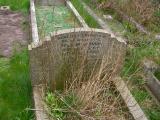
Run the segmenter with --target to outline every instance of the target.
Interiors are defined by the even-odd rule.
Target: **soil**
[[[9,10],[0,10],[0,56],[9,57],[12,55],[14,50],[20,50],[22,47],[27,45],[27,40],[28,42],[29,37],[27,33],[27,29],[24,27],[28,26],[24,24],[28,23],[27,22],[22,14],[17,12],[13,12]]]

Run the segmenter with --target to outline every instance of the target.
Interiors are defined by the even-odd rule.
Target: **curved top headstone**
[[[119,74],[122,64],[124,60],[126,46],[126,42],[122,39],[113,35],[114,34],[110,34],[105,30],[100,29],[82,28],[72,28],[74,29],[62,30],[61,30],[51,33],[51,35],[47,37],[38,45],[30,45],[30,49],[31,61],[34,72],[33,73],[34,78],[33,80],[34,84],[39,84],[44,82],[44,80],[49,80],[53,79],[54,81],[54,77],[48,78],[51,74],[54,76],[53,73],[55,73],[57,68],[61,63],[61,57],[67,56],[70,51],[71,48],[78,49],[79,51],[79,55],[82,56],[86,55],[88,59],[89,60],[94,61],[98,59],[103,59],[103,61],[108,63],[108,67],[111,68],[117,67],[119,69],[117,69],[115,74]]]

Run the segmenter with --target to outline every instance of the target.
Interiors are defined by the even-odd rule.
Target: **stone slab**
[[[131,93],[124,81],[119,77],[120,78],[115,78],[115,83],[116,87],[120,93],[127,106],[129,109],[129,110],[133,116],[135,120],[148,120],[148,118],[147,118],[137,102]]]

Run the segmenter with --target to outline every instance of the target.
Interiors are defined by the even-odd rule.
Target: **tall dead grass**
[[[147,24],[150,20],[151,22],[154,16],[154,13],[155,9],[151,0],[105,0],[98,3],[97,2],[97,7],[100,8],[105,9],[109,8],[113,9],[117,11],[120,11],[131,17],[132,17],[137,21],[142,24]]]
[[[113,52],[113,48],[109,49],[108,52],[104,54],[102,50],[98,48],[98,55],[94,57],[91,56],[90,52],[90,45],[92,42],[92,40],[89,36],[85,41],[81,42],[77,48],[76,43],[76,38],[70,40],[70,44],[65,51],[59,49],[59,45],[54,45],[57,43],[55,37],[55,41],[53,47],[53,58],[59,62],[56,62],[57,66],[56,70],[55,79],[56,79],[52,85],[51,88],[62,102],[68,106],[68,109],[64,110],[71,114],[65,116],[65,120],[75,120],[75,118],[78,120],[119,120],[132,119],[125,105],[122,101],[120,95],[115,88],[114,84],[112,82],[114,78],[117,74],[120,68],[121,64],[121,53],[114,56]],[[74,93],[78,99],[74,102],[74,107],[67,104],[65,100],[65,96],[69,96],[71,92]],[[57,90],[57,86],[62,91],[61,93],[55,92]],[[112,47],[116,47],[113,44]],[[118,48],[121,49],[123,48]]]

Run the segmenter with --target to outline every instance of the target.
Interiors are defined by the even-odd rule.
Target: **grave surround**
[[[92,60],[101,59],[103,55],[105,59],[110,61],[110,65],[115,65],[112,63],[116,63],[117,60],[119,60],[118,68],[115,74],[118,76],[124,61],[125,57],[126,48],[126,44],[125,40],[120,37],[115,36],[113,32],[106,28],[106,25],[104,25],[105,30],[88,28],[88,27],[84,22],[86,21],[78,19],[84,28],[75,28],[66,30],[62,30],[51,33],[51,35],[47,37],[43,40],[39,40],[36,33],[37,33],[36,21],[35,16],[34,0],[30,0],[31,4],[31,10],[32,30],[32,34],[33,42],[28,46],[30,55],[30,64],[31,76],[33,88],[33,96],[35,105],[36,113],[35,111],[36,120],[49,120],[48,115],[46,115],[43,100],[43,95],[44,91],[43,90],[46,85],[45,83],[49,82],[50,81],[54,81],[54,73],[57,65],[52,55],[56,49],[56,53],[61,53],[59,54],[65,53],[65,52],[69,46],[70,47],[71,43],[75,43],[74,46],[80,48],[80,46],[85,46],[87,42],[89,45],[88,57]],[[147,119],[143,112],[136,101],[135,101],[127,87],[123,81],[124,80],[117,80],[119,81],[115,80],[115,84],[125,102],[129,109],[135,120],[147,120]],[[77,18],[80,18],[78,12],[75,12],[75,7],[73,11],[73,6],[71,2],[67,0],[66,6],[67,4],[69,9],[71,9]],[[59,59],[55,60],[59,62]],[[125,98],[127,97],[128,99]]]

